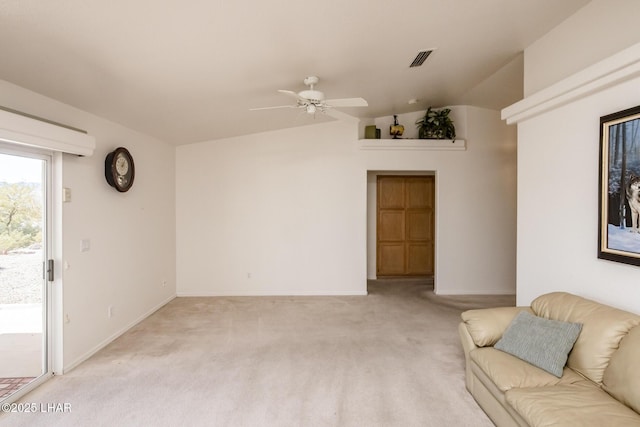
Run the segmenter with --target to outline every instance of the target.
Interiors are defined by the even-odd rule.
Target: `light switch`
[[[87,252],[90,250],[91,244],[90,239],[82,239],[81,242],[81,252]]]
[[[63,202],[71,202],[71,189],[66,187],[64,188],[63,189]]]

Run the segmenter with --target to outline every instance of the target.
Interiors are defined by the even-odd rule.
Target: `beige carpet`
[[[22,402],[71,404],[69,413],[0,414],[0,425],[23,426],[417,426],[489,426],[493,425],[464,388],[464,363],[456,329],[461,310],[475,307],[514,304],[514,297],[436,297],[426,282],[375,281],[369,284],[370,296],[336,297],[257,297],[177,298],[70,373],[53,379],[23,398]]]

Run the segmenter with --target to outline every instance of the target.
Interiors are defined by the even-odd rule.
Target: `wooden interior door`
[[[377,276],[415,276],[432,275],[434,271],[434,230],[435,180],[433,176],[378,176],[377,181]]]

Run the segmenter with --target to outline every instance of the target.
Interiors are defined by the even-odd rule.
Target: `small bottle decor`
[[[404,131],[404,126],[398,123],[397,116],[398,115],[394,115],[394,124],[390,126],[390,135],[393,136],[393,139],[399,139],[398,137],[402,136]]]

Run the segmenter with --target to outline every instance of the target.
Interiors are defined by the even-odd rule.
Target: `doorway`
[[[16,149],[9,145],[0,145],[0,360],[0,401],[12,400],[25,393],[50,376],[50,306],[51,302],[48,270],[50,254],[50,196],[51,157],[49,153]]]
[[[391,176],[377,176],[376,193],[376,273],[378,277],[399,276],[403,277],[422,276],[434,276],[434,253],[435,229],[434,224],[435,202],[435,176]]]

